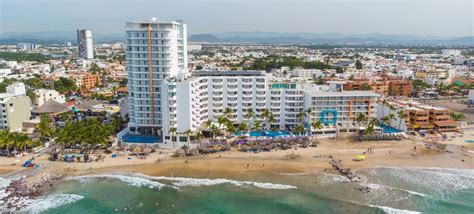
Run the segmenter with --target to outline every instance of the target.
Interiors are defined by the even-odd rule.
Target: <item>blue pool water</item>
[[[147,136],[135,135],[127,134],[123,136],[123,138],[124,142],[129,143],[158,143],[160,140],[160,138],[156,136]]]
[[[401,131],[397,129],[390,126],[384,125],[385,124],[380,124],[380,126],[383,130],[384,133],[397,133],[401,132]]]
[[[290,133],[285,131],[253,131],[248,134],[252,137],[264,137],[262,136],[269,137],[274,137],[285,136],[290,135]],[[245,134],[248,132],[236,132],[235,135],[238,135]]]

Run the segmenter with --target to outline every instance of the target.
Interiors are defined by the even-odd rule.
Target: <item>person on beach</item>
[[[247,163],[246,168],[248,169],[250,165],[251,164]]]

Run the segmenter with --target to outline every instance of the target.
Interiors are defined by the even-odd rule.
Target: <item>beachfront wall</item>
[[[406,132],[408,129],[406,122],[407,122],[405,118],[402,119],[398,118],[398,112],[403,109],[396,108],[395,110],[391,109],[389,105],[388,104],[384,105],[378,102],[377,107],[377,119],[380,123],[381,122],[383,117],[390,114],[394,114],[395,115],[395,119],[390,122],[391,123],[385,125],[387,125],[393,127],[401,131]],[[405,114],[409,115],[409,111],[404,109],[405,113]]]

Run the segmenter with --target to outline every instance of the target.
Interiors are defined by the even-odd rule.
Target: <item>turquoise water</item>
[[[384,125],[385,124],[380,124],[380,126],[383,130],[384,133],[397,133],[401,132],[401,131],[397,129],[390,126]]]
[[[125,134],[123,137],[124,142],[131,143],[156,143],[160,141],[160,138],[156,136],[145,136],[139,135]]]
[[[362,177],[361,181],[344,183],[341,176],[317,172],[293,174],[267,173],[240,177],[233,180],[221,179],[199,179],[145,176],[140,174],[126,175],[109,174],[96,176],[76,177],[62,182],[55,186],[43,197],[34,201],[24,211],[31,212],[58,213],[273,213],[430,213],[474,213],[474,170],[430,168],[399,168],[383,167],[364,170],[356,172]],[[364,193],[355,188],[368,185],[373,191]]]
[[[262,136],[268,137],[272,137],[287,136],[291,134],[289,132],[281,131],[252,131],[249,133],[250,137],[264,137]],[[236,132],[235,135],[237,135],[237,136],[242,134],[246,134],[248,132]]]

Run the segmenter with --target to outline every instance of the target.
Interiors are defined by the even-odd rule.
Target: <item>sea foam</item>
[[[46,197],[36,199],[29,202],[29,205],[22,209],[22,212],[33,213],[40,213],[49,209],[61,206],[62,205],[73,203],[80,200],[84,198],[84,197],[79,195],[73,194],[53,194]]]
[[[446,192],[455,191],[463,189],[469,189],[474,188],[474,170],[466,169],[437,168],[419,168],[413,167],[409,168],[387,167],[377,167],[379,168],[374,168],[369,172],[373,175],[380,176],[386,176],[409,183],[419,186],[423,186],[429,189],[437,189],[442,190]]]
[[[297,187],[295,186],[283,184],[265,183],[249,181],[239,181],[227,179],[202,179],[192,178],[176,177],[154,176],[150,176],[139,174],[136,176],[143,176],[149,179],[154,180],[162,180],[171,181],[174,185],[179,187],[192,186],[210,186],[226,184],[237,186],[245,187],[252,186],[264,189],[281,189],[279,190],[288,189],[297,189]]]
[[[155,181],[152,181],[142,177],[125,175],[117,174],[103,174],[99,175],[91,175],[79,176],[68,178],[70,180],[77,180],[80,182],[87,182],[91,180],[92,179],[100,178],[111,179],[116,179],[126,183],[131,186],[140,187],[144,186],[147,187],[152,188],[156,188],[160,189],[168,185],[163,184]],[[176,187],[172,187],[170,188],[174,188]]]
[[[392,207],[383,206],[371,205],[369,204],[366,206],[373,207],[380,209],[385,213],[390,214],[419,214],[422,212],[408,210],[392,208]]]

